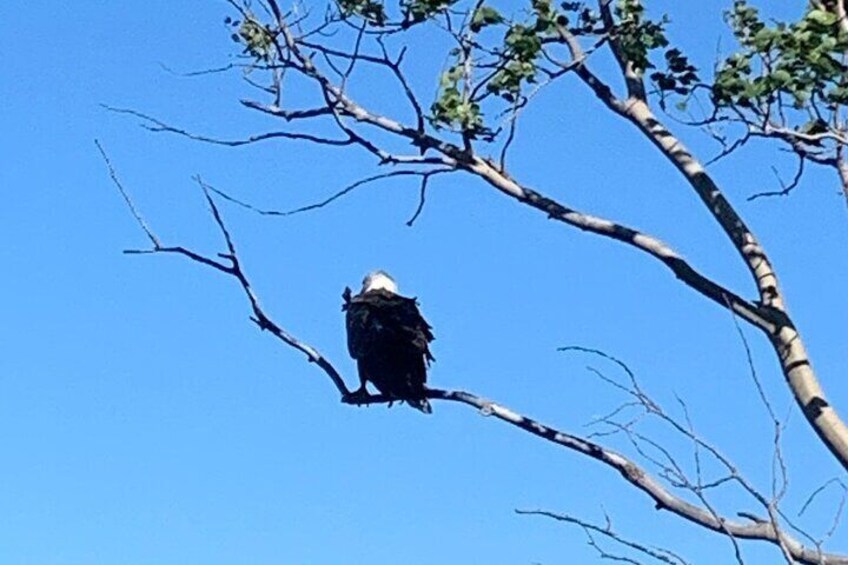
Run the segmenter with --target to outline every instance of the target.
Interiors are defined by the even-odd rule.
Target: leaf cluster
[[[381,27],[387,23],[388,17],[384,5],[377,0],[337,0],[337,4],[340,12],[344,17],[356,16],[360,17],[368,24],[372,26]]]
[[[402,19],[399,23],[402,28],[407,28],[431,19],[435,16],[444,13],[459,0],[400,0],[399,5]],[[389,22],[389,17],[384,3],[378,0],[336,0],[340,14],[345,17],[355,16],[363,19],[369,25],[375,27],[385,27]]]
[[[616,8],[616,13],[618,20],[614,33],[619,42],[620,48],[627,61],[637,70],[641,72],[654,67],[649,58],[650,52],[668,46],[669,42],[665,33],[665,27],[669,21],[666,15],[657,22],[646,17],[645,9],[640,0],[620,0]]]
[[[749,108],[773,104],[785,95],[797,109],[802,109],[811,103],[822,102],[831,109],[848,102],[848,82],[846,78],[846,66],[840,61],[848,48],[848,35],[841,30],[835,14],[811,7],[799,22],[788,24],[780,21],[768,26],[760,17],[758,11],[744,0],[737,0],[727,18],[741,47],[740,51],[729,56],[718,71],[712,91],[713,100],[717,106]]]
[[[406,27],[423,22],[439,14],[444,12],[457,2],[457,0],[401,0],[401,9],[404,17],[403,24]]]
[[[513,24],[507,31],[504,37],[504,48],[499,70],[487,84],[487,90],[510,102],[514,102],[520,94],[522,83],[536,83],[537,67],[537,60],[541,52],[542,46],[541,38],[535,29],[522,24]]]
[[[511,103],[515,102],[520,97],[523,84],[537,83],[538,61],[541,55],[544,41],[557,36],[560,29],[565,29],[577,36],[597,33],[598,16],[581,2],[563,2],[557,7],[549,0],[532,0],[532,19],[528,22],[510,24],[504,35],[501,51],[501,59],[498,71],[492,76],[487,85],[487,90]]]
[[[435,128],[446,127],[458,130],[471,139],[481,137],[485,139],[491,139],[494,134],[489,128],[485,127],[483,117],[479,103],[471,98],[467,92],[468,88],[464,62],[459,56],[461,50],[455,50],[454,54],[457,58],[457,62],[451,66],[441,75],[439,93],[431,108],[430,122]]]
[[[670,21],[665,15],[658,20],[648,19],[641,0],[620,0],[616,8],[617,23],[613,32],[618,41],[621,52],[636,73],[643,74],[650,69],[655,69],[649,76],[663,97],[668,93],[687,95],[699,80],[697,69],[680,49],[673,47],[666,49],[663,55],[663,67],[658,67],[651,59],[651,55],[655,51],[669,47],[670,43],[666,34],[666,28]]]
[[[520,23],[510,22],[494,7],[483,5],[478,6],[471,15],[468,25],[469,32],[475,34],[497,26],[506,27],[500,47],[494,51],[497,55],[497,61],[492,65],[495,69],[485,80],[485,92],[499,97],[511,103],[518,102],[523,85],[537,82],[538,60],[542,54],[543,38],[554,34],[556,26],[567,26],[569,21],[565,14],[553,6],[550,0],[532,0],[533,14],[531,21]],[[469,90],[470,85],[462,83],[470,78],[465,75],[465,62],[459,59],[456,64],[443,73],[437,98],[431,107],[432,115],[431,122],[436,126],[448,126],[462,131],[465,135],[476,138],[492,139],[493,131],[483,126],[483,117],[478,100],[462,94],[461,89]],[[563,8],[569,8],[572,3],[563,3]],[[461,51],[457,49],[452,54],[458,57]]]
[[[272,34],[262,23],[248,14],[244,20],[235,20],[229,17],[225,19],[225,24],[229,25],[234,30],[231,37],[234,42],[244,45],[244,52],[254,58],[260,61],[268,61],[272,59],[274,54],[274,43]]]

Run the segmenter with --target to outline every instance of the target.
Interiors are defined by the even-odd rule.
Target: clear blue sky
[[[404,407],[358,409],[340,405],[330,382],[303,358],[255,329],[239,289],[228,279],[178,258],[121,255],[146,243],[112,186],[92,141],[100,138],[144,214],[165,241],[217,253],[221,244],[191,177],[195,174],[259,205],[284,209],[312,202],[375,170],[362,153],[275,142],[239,149],[219,148],[143,131],[135,119],[105,112],[101,103],[138,109],[199,132],[232,138],[274,127],[237,104],[245,89],[234,74],[187,79],[173,73],[220,66],[234,53],[225,25],[226,3],[157,2],[36,2],[2,4],[0,138],[2,145],[0,344],[0,563],[44,565],[434,563],[583,563],[596,556],[577,529],[512,513],[515,508],[543,508],[601,521],[606,509],[621,534],[674,548],[697,563],[723,562],[732,556],[730,543],[657,511],[610,470],[457,406],[436,403],[431,418]],[[573,432],[623,400],[586,371],[587,363],[614,374],[608,364],[554,351],[567,343],[600,348],[627,361],[657,398],[674,407],[674,392],[687,400],[697,427],[768,491],[770,429],[748,375],[744,353],[729,315],[677,283],[667,271],[629,249],[553,223],[463,176],[435,181],[424,214],[412,230],[403,224],[416,206],[417,188],[393,181],[359,191],[320,212],[280,219],[261,218],[229,205],[221,206],[268,313],[297,335],[317,346],[354,382],[354,368],[345,349],[340,293],[378,266],[396,275],[403,291],[418,297],[437,334],[432,384],[474,391]],[[629,126],[609,117],[583,89],[571,83],[543,94],[520,127],[512,174],[571,205],[646,229],[680,249],[698,268],[749,297],[753,293],[746,271],[688,187]],[[790,170],[777,153],[758,147],[713,168],[713,173],[761,237],[779,270],[792,309],[831,400],[848,417],[846,298],[848,218],[833,178],[814,171],[792,199],[746,203],[746,195],[775,186],[770,165]],[[791,403],[772,354],[761,338],[749,329],[757,367],[780,414],[792,408],[785,449],[793,474],[786,509],[793,514],[813,489],[840,472]],[[709,65],[723,29],[720,12],[729,2],[656,2],[675,16],[674,36]],[[822,499],[804,523],[817,533],[827,530],[836,501]],[[751,563],[774,563],[779,554],[761,546],[745,546]],[[727,514],[756,508],[728,495],[717,502]],[[702,156],[716,150],[692,131],[683,133]],[[843,527],[831,549],[848,551],[848,529]],[[435,79],[413,72],[425,95]]]

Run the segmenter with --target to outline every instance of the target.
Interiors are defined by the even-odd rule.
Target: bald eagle
[[[359,294],[352,296],[349,288],[345,288],[343,309],[346,313],[347,342],[350,355],[356,360],[361,386],[353,395],[367,397],[366,383],[370,382],[385,396],[392,400],[404,401],[425,413],[431,413],[431,407],[426,398],[426,370],[433,358],[428,345],[434,338],[431,328],[419,311],[416,298],[410,298],[399,295],[396,282],[385,271],[375,271],[365,277]]]

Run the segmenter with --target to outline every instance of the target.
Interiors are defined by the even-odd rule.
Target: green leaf
[[[822,26],[831,26],[836,23],[837,17],[835,14],[825,11],[817,9],[813,9],[806,15],[806,19],[814,22]]]
[[[495,9],[488,6],[482,6],[474,12],[471,22],[469,26],[472,31],[476,33],[480,31],[487,26],[503,23],[505,18]]]
[[[789,84],[792,80],[792,76],[787,70],[783,69],[778,69],[771,75],[775,82],[780,86],[785,86]]]

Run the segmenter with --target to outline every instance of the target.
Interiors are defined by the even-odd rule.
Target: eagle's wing
[[[353,359],[359,359],[366,356],[372,347],[373,341],[373,337],[370,326],[373,322],[373,318],[370,314],[370,308],[368,303],[358,296],[347,302],[345,306],[346,314],[346,324],[348,349],[349,353]]]
[[[431,327],[422,316],[415,299],[378,291],[354,296],[345,304],[348,348],[351,357],[359,359],[367,355],[378,341],[389,342],[408,343],[423,355],[428,362],[434,359],[429,349],[429,344],[434,338]]]
[[[393,318],[392,326],[397,327],[405,339],[415,347],[424,357],[428,363],[434,360],[429,348],[429,343],[434,340],[432,328],[420,313],[416,299],[399,296],[395,296],[393,308],[386,310]]]

